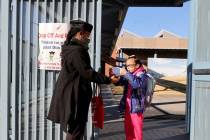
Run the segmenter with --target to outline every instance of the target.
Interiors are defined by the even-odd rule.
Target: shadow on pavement
[[[189,134],[181,134],[183,135],[179,135],[166,138],[160,139],[161,140],[189,140],[190,138],[189,139]]]

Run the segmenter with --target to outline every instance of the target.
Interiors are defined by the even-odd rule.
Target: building
[[[122,31],[118,38],[115,48],[112,53],[112,54],[111,58],[116,59],[116,57],[125,57],[129,55],[135,54],[146,66],[148,58],[156,57],[157,58],[182,58],[186,59],[187,57],[188,43],[188,39],[186,38],[181,37],[173,33],[166,30],[162,30],[152,37],[144,37],[135,34],[126,30],[122,30]],[[105,71],[106,75],[108,75],[109,67],[114,64],[109,64],[107,63],[105,67],[106,73]]]

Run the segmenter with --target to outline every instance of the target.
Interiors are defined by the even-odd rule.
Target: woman
[[[60,123],[61,127],[63,131],[67,132],[66,140],[79,140],[83,138],[86,124],[88,115],[88,110],[92,95],[91,82],[101,83],[105,83],[105,84],[110,82],[109,78],[104,76],[101,74],[96,72],[91,68],[90,59],[88,51],[88,46],[90,34],[92,30],[93,26],[86,22],[79,20],[75,20],[70,22],[71,26],[66,39],[62,48],[62,68],[55,86],[54,93],[52,99],[48,116],[48,119],[56,123]]]

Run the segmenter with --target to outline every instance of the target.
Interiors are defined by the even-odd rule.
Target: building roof
[[[122,35],[118,38],[116,46],[117,48],[126,49],[179,49],[186,50],[188,47],[188,40],[185,38],[180,37],[180,36],[166,30],[161,30],[160,32],[153,37],[144,37],[134,36],[134,34],[130,34],[129,32],[124,31]],[[123,35],[124,34],[126,35]]]
[[[121,37],[123,36],[126,37],[124,36],[129,37],[142,38],[143,38],[143,37],[126,29],[122,29],[121,34],[120,32],[119,38],[121,35]]]
[[[164,29],[163,29],[153,37],[159,38],[161,37],[164,38],[180,38],[182,37],[176,34],[171,32]]]

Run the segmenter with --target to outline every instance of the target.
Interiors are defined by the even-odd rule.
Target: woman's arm
[[[127,81],[124,77],[120,76],[120,77],[113,76],[111,77],[111,81],[114,85],[119,86],[117,85],[122,85],[122,86],[126,84],[127,82]]]
[[[93,70],[89,62],[89,56],[88,52],[81,50],[77,50],[73,52],[71,57],[72,59],[72,63],[75,68],[83,78],[92,82],[98,83],[101,84],[106,84],[110,83],[110,79],[107,77]]]

